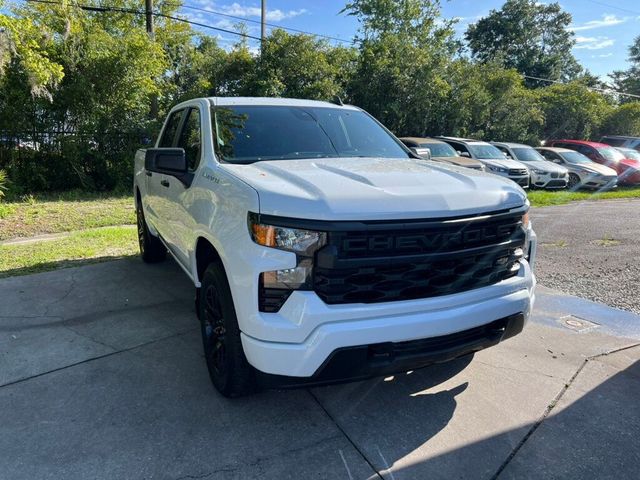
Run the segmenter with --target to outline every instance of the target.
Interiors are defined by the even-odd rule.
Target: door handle
[[[171,186],[170,185],[169,181],[165,180],[163,180],[160,182],[162,186],[167,187]]]
[[[152,176],[152,172],[148,171],[145,171],[146,175],[150,177]]]

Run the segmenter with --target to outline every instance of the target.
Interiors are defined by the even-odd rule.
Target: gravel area
[[[640,200],[621,200],[580,202],[559,206],[533,208],[531,216],[534,228],[538,236],[538,255],[535,272],[541,285],[640,314]]]

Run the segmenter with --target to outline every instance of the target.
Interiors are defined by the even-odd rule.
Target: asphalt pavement
[[[532,209],[531,219],[539,239],[539,260],[535,270],[541,284],[575,295],[640,314],[640,199],[574,202],[564,205]]]
[[[222,397],[211,387],[204,362],[190,283],[173,261],[147,266],[136,258],[0,280],[0,479],[126,479],[371,478],[405,479],[498,478],[636,478],[640,467],[640,335],[638,316],[540,288],[534,318],[521,335],[470,358],[394,377],[320,388],[265,392],[231,401]]]

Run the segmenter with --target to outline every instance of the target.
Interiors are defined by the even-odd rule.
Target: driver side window
[[[200,113],[198,108],[193,107],[188,110],[178,142],[177,147],[184,149],[189,171],[192,172],[196,170],[200,164],[201,154],[201,124]]]
[[[541,151],[542,155],[544,156],[546,160],[559,164],[563,163],[562,160],[556,153],[548,151]]]
[[[176,134],[181,121],[183,110],[178,110],[180,111],[173,112],[170,116],[162,133],[162,135],[158,144],[158,147],[163,148],[173,147]]]

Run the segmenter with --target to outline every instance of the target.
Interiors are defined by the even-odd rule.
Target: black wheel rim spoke
[[[225,349],[226,333],[225,324],[219,295],[214,286],[209,285],[205,291],[204,304],[204,329],[203,333],[205,348],[205,353],[209,366],[218,374],[223,374],[226,370],[226,347]]]

